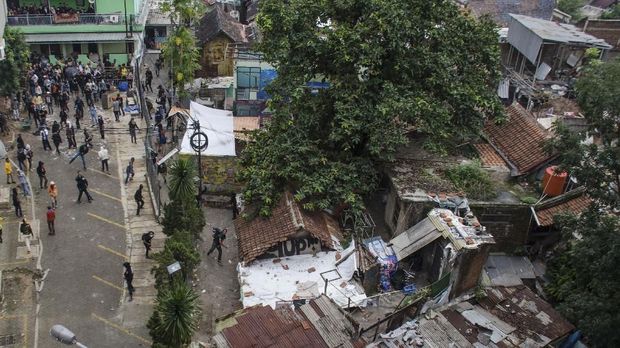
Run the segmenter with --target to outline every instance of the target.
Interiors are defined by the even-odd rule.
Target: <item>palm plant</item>
[[[192,337],[198,326],[200,312],[199,305],[198,296],[186,283],[177,281],[171,288],[161,289],[158,293],[154,313],[147,325],[150,330],[150,334],[155,344],[159,346],[175,348],[181,348],[187,346],[191,341]]]
[[[169,195],[172,200],[185,203],[193,202],[197,193],[197,188],[194,179],[197,175],[197,170],[192,160],[179,158],[172,165],[170,169],[170,182],[169,189],[170,187]]]

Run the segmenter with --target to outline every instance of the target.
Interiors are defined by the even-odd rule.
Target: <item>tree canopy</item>
[[[590,210],[577,217],[573,216],[556,219],[556,226],[560,227],[563,239],[550,262],[547,274],[551,280],[547,291],[558,304],[561,312],[584,332],[592,345],[596,347],[620,346],[620,335],[617,328],[620,323],[620,296],[616,290],[620,285],[620,270],[617,266],[620,262],[620,218],[614,213],[620,206],[620,197],[618,190],[620,183],[620,148],[618,143],[620,132],[620,86],[617,82],[620,78],[620,60],[604,63],[594,60],[588,63],[576,84],[577,99],[589,127],[587,132],[573,133],[561,127],[557,129],[558,135],[551,145],[560,154],[561,168],[568,171],[584,187],[594,203]],[[585,142],[586,136],[594,135],[596,142]]]
[[[30,52],[25,40],[23,33],[17,29],[7,26],[4,33],[5,45],[5,52],[6,56],[4,60],[0,61],[0,95],[7,96],[19,91],[22,83],[26,75],[26,71],[28,67]]]
[[[261,203],[261,214],[268,214],[283,190],[292,190],[307,209],[322,209],[345,203],[355,209],[362,208],[362,197],[376,187],[378,167],[382,162],[392,160],[397,148],[406,142],[406,129],[414,129],[429,136],[426,146],[438,150],[479,133],[486,116],[499,116],[501,108],[494,91],[499,77],[499,60],[496,30],[491,21],[485,18],[479,21],[465,15],[449,0],[353,0],[347,1],[263,0],[257,20],[264,38],[259,47],[266,59],[276,67],[279,76],[267,87],[271,97],[270,106],[275,113],[266,129],[256,132],[254,140],[242,154],[243,169],[239,177],[247,183],[245,194],[246,200]],[[310,81],[326,82],[329,87],[316,90],[308,87]]]
[[[617,5],[612,5],[608,10],[602,13],[601,18],[604,19],[620,19],[620,4],[615,4]]]
[[[620,247],[620,221],[617,216],[602,214],[600,210],[594,208],[578,217],[568,216],[556,217],[556,225],[560,226],[564,242],[549,263],[547,274],[551,282],[546,290],[558,304],[558,309],[564,315],[584,333],[592,347],[620,347],[620,334],[617,329],[620,324],[620,294],[617,290],[620,286]],[[580,236],[580,239],[575,240],[574,235]]]
[[[173,28],[163,45],[162,51],[166,64],[172,69],[173,75],[173,85],[178,89],[179,93],[182,97],[186,97],[185,84],[193,81],[196,70],[200,69],[199,60],[200,57],[199,50],[196,46],[196,40],[192,29],[193,19],[198,19],[204,14],[205,6],[203,1],[199,0],[174,0],[162,4],[162,11],[170,16],[173,24]]]
[[[604,63],[593,61],[586,67],[576,84],[577,99],[589,127],[587,132],[573,133],[561,127],[558,128],[558,136],[551,145],[560,155],[562,167],[573,175],[587,190],[590,195],[598,200],[604,205],[611,208],[620,208],[620,195],[618,190],[620,186],[620,146],[619,142],[620,128],[620,86],[617,82],[620,78],[620,60]],[[594,135],[599,141],[588,143],[583,141],[590,135]]]

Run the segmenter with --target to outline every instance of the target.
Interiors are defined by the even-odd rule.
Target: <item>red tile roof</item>
[[[486,143],[479,143],[474,145],[479,155],[481,163],[485,167],[506,167],[506,163],[501,157],[493,148],[490,144]]]
[[[555,157],[555,155],[549,155],[543,148],[544,143],[549,135],[546,131],[542,129],[532,115],[516,102],[506,108],[507,119],[504,123],[497,125],[492,121],[488,121],[483,130],[487,136],[489,141],[503,159],[512,167],[514,176],[527,174]]]
[[[324,247],[333,248],[332,235],[338,236],[340,231],[338,222],[328,214],[321,211],[315,212],[310,212],[303,210],[290,193],[285,193],[278,204],[273,210],[271,216],[267,218],[257,216],[251,220],[241,218],[234,220],[235,230],[238,237],[239,255],[243,262],[248,263],[265,253],[269,248],[287,240],[300,231],[305,231],[314,237],[319,239]]]
[[[553,225],[553,216],[563,213],[567,213],[580,214],[588,208],[592,202],[592,200],[584,194],[573,198],[562,202],[556,205],[542,209],[536,211],[536,215],[538,219],[540,226],[549,226]]]

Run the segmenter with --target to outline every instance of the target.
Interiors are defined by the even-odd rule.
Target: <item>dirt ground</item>
[[[31,345],[34,326],[34,319],[36,298],[34,282],[39,276],[30,270],[22,268],[18,268],[13,270],[6,270],[2,272],[1,297],[2,295],[0,322],[0,346],[6,346],[10,345],[28,347]]]

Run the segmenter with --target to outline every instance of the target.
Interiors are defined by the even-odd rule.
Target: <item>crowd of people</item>
[[[89,63],[84,64],[70,60],[64,65],[57,64],[53,65],[43,59],[33,59],[27,75],[28,87],[13,95],[11,104],[13,119],[22,122],[22,127],[27,128],[25,124],[34,123],[35,130],[33,134],[39,137],[43,151],[61,155],[60,146],[66,140],[66,149],[76,151],[72,154],[67,153],[70,164],[79,158],[81,162],[83,170],[87,169],[86,156],[94,146],[94,138],[89,128],[97,128],[102,143],[96,155],[101,162],[101,171],[109,174],[109,153],[106,147],[105,123],[103,115],[99,114],[96,105],[100,100],[102,104],[108,102],[107,93],[113,93],[111,106],[115,121],[119,122],[126,113],[125,108],[127,101],[121,94],[115,91],[124,81],[129,88],[133,87],[133,73],[129,67],[122,65],[115,71],[118,78],[112,79],[106,78],[104,66]],[[59,187],[53,180],[49,180],[45,162],[48,157],[36,156],[34,147],[25,140],[22,134],[18,134],[15,141],[16,153],[16,164],[7,157],[5,161],[5,172],[8,185],[11,185],[11,200],[17,217],[23,220],[19,227],[27,243],[27,250],[30,254],[29,238],[32,238],[31,230],[22,210],[21,202],[23,198],[32,197],[33,191],[27,176],[34,171],[38,177],[39,192],[47,191],[49,198],[49,204],[46,215],[50,235],[56,235],[54,221],[58,207]],[[149,106],[148,117],[155,111],[155,136],[157,137],[158,151],[152,151],[150,158],[155,166],[158,158],[162,152],[162,146],[167,143],[166,130],[162,124],[170,104],[170,95],[161,85],[157,87],[156,107]],[[80,203],[84,195],[90,204],[93,199],[88,190],[89,182],[82,172],[78,171],[75,180],[78,194],[76,203]],[[137,143],[137,134],[140,130],[135,119],[131,116],[126,129],[132,143]],[[138,216],[144,207],[143,186],[139,185],[138,189],[134,194]],[[153,92],[152,84],[153,76],[150,68],[146,68],[143,89]],[[133,157],[125,170],[125,184],[132,180],[134,175],[134,161]],[[165,164],[161,164],[158,169],[165,179],[166,171]],[[159,59],[155,68],[157,76],[163,64]],[[84,137],[78,142],[76,133],[81,129]],[[89,115],[90,127],[84,119],[84,114]],[[134,92],[129,90],[127,96],[131,96]],[[73,113],[73,121],[69,118]]]
[[[45,6],[47,5],[36,6],[32,5],[28,6],[20,6],[16,4],[9,2],[7,11],[9,16],[30,15],[44,15],[67,14],[77,14],[82,13],[95,14],[95,7],[91,3],[86,9],[82,10],[77,8],[73,8],[66,6]]]

